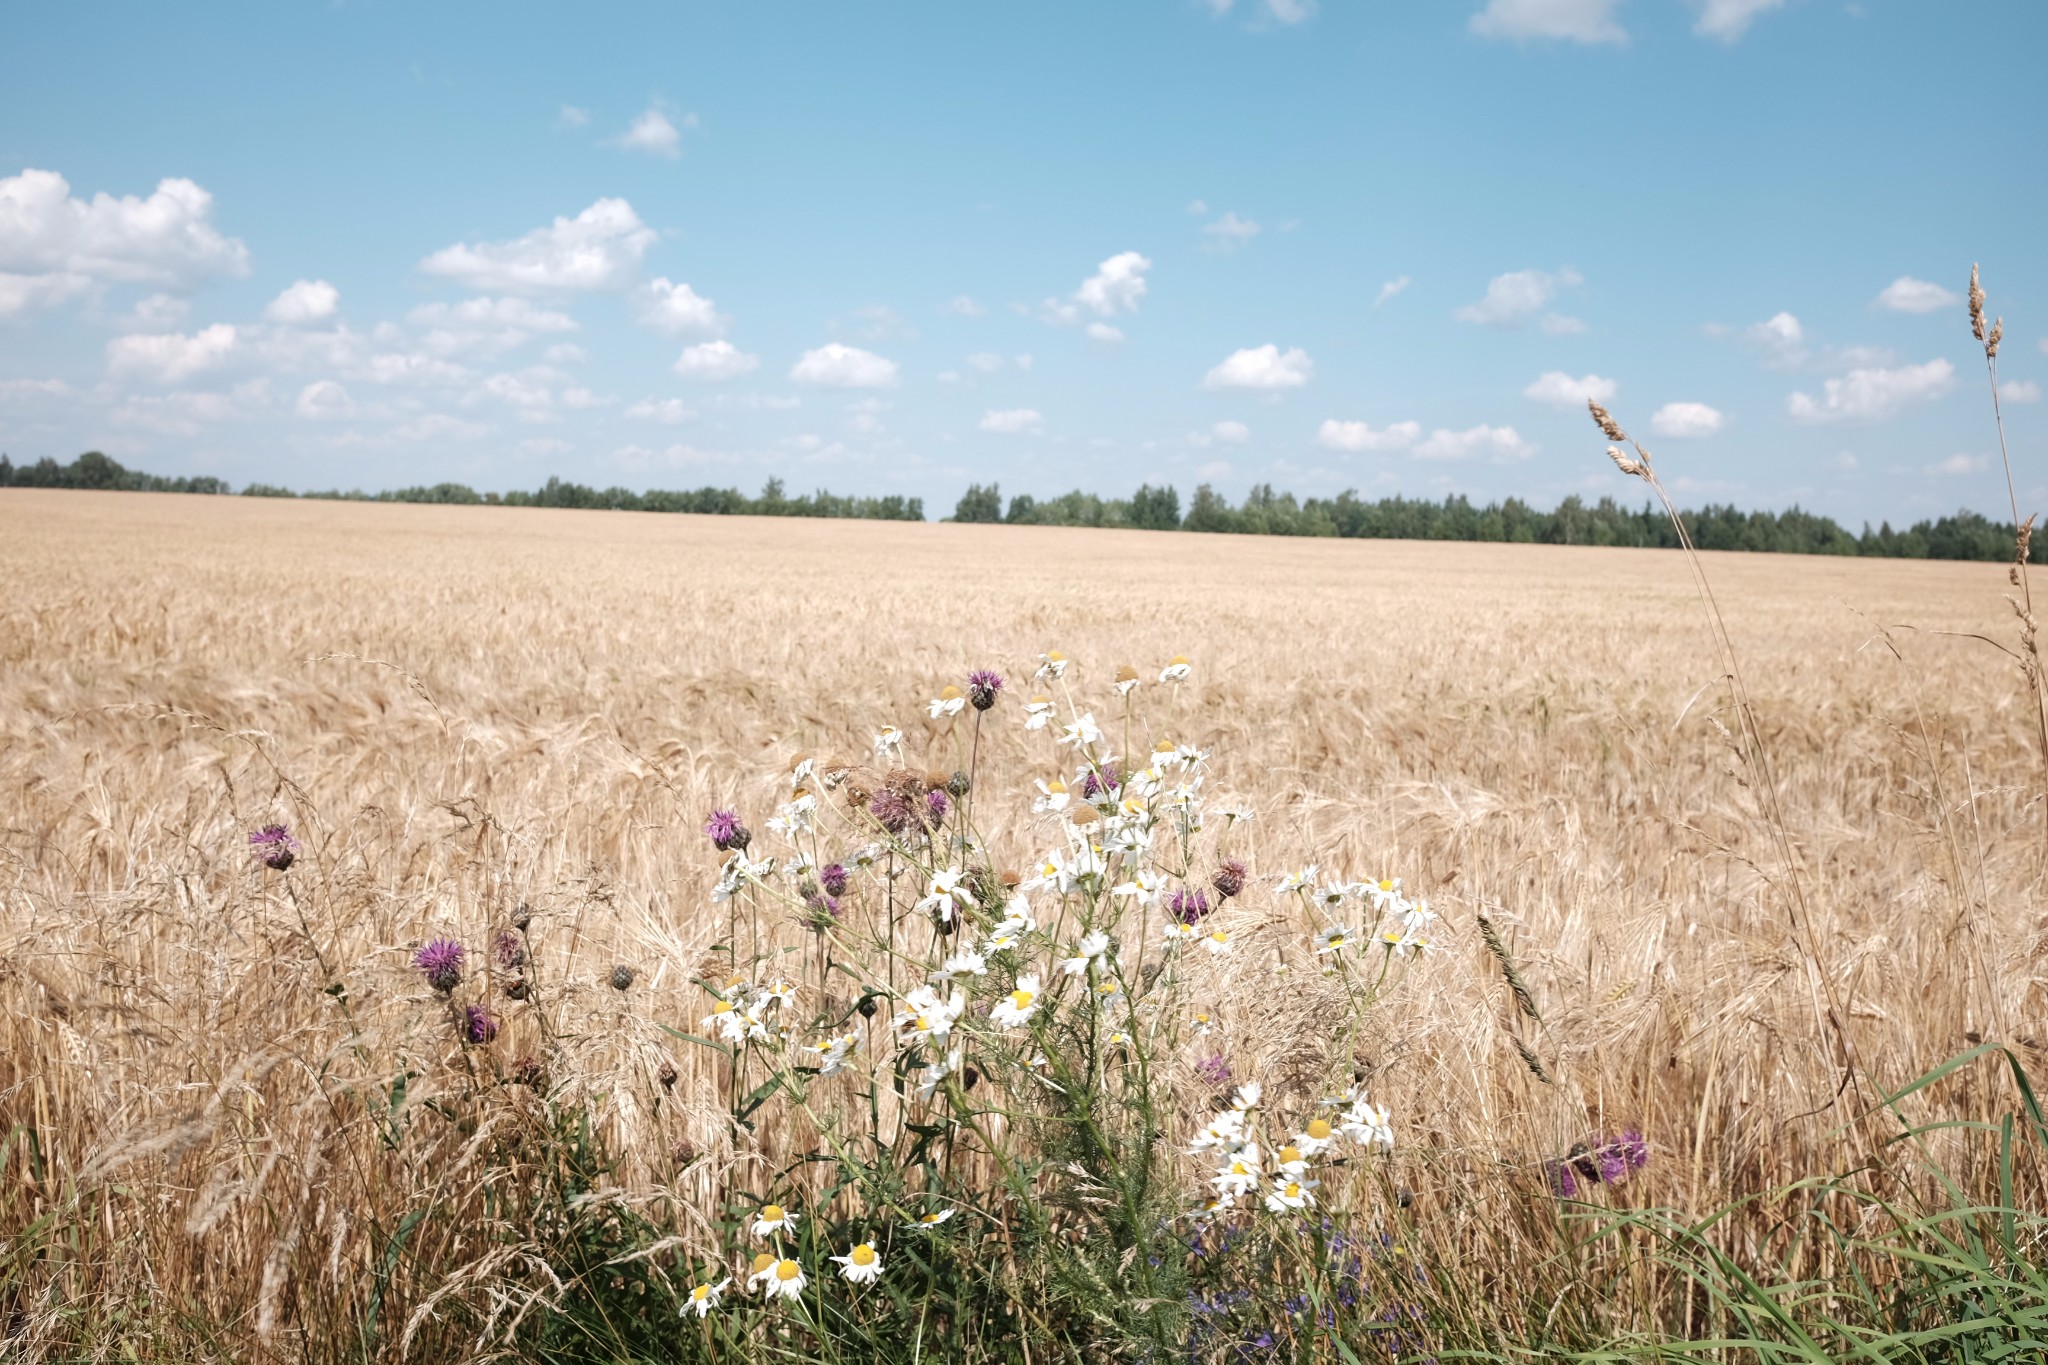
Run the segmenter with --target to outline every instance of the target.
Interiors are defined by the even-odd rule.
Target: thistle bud
[[[678,1077],[678,1073],[671,1062],[664,1060],[657,1074],[658,1081],[664,1090],[672,1089]]]

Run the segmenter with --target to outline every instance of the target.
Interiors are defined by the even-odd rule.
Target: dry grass
[[[521,901],[534,906],[555,1077],[592,1097],[625,1159],[617,1185],[652,1208],[694,1209],[707,1188],[670,1154],[718,1147],[710,1054],[666,1039],[706,1012],[697,976],[726,922],[705,903],[717,862],[695,830],[714,803],[764,814],[792,755],[855,751],[883,721],[924,737],[923,700],[976,665],[1022,677],[1049,646],[1098,673],[1190,655],[1196,679],[1153,729],[1214,748],[1218,783],[1256,808],[1255,870],[1270,876],[1312,856],[1353,874],[1396,872],[1447,915],[1447,949],[1394,999],[1399,1028],[1365,1060],[1396,1116],[1424,1224],[1442,1245],[1495,1255],[1518,1234],[1480,1220],[1487,1190],[1445,1179],[1424,1153],[1519,1169],[1589,1133],[1639,1122],[1657,1153],[1640,1197],[1696,1209],[1869,1155],[1834,1126],[1978,1037],[2048,1056],[2048,945],[2032,705],[2006,657],[1953,632],[2011,633],[1997,566],[1708,555],[1706,561],[1750,686],[1859,1076],[1831,1109],[1843,1059],[1786,927],[1784,868],[1719,714],[1718,666],[1682,558],[1669,552],[1358,542],[2,491],[0,511],[0,1126],[9,1129],[7,1232],[53,1211],[76,1223],[71,1262],[41,1267],[9,1330],[57,1342],[66,1300],[157,1304],[160,1321],[98,1330],[259,1339],[284,1356],[316,1298],[357,1295],[396,1210],[476,1183],[491,1135],[459,1128],[407,1158],[378,1152],[370,1118],[334,1097],[397,1059],[420,1073],[406,1103],[426,1103],[461,1060],[406,954],[437,931],[480,945]],[[1485,911],[1514,950],[1545,1023],[1519,1030],[1556,1084],[1533,1079],[1515,1048],[1515,1006],[1473,923]],[[1271,961],[1289,937],[1252,935],[1219,1007],[1249,1015],[1272,997]],[[1002,709],[984,747],[1011,798],[1045,760]],[[288,884],[249,866],[246,830],[287,819],[307,844]],[[2007,1103],[1987,1076],[1915,1098],[1918,1116],[1983,1115]],[[539,1050],[540,1019],[513,1017],[496,1055]],[[489,1250],[451,1237],[417,1257],[470,1268]],[[1761,1211],[1729,1241],[1766,1257],[1779,1230]],[[641,972],[624,997],[603,984],[617,962]],[[672,1096],[654,1078],[664,1058],[683,1072]],[[321,986],[345,982],[348,1019]]]

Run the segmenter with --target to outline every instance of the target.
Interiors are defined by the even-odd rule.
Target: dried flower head
[[[979,669],[969,673],[967,696],[970,704],[976,711],[986,711],[992,708],[1004,684],[1003,678],[993,670]]]
[[[489,1044],[499,1033],[499,1022],[485,1006],[472,1004],[464,1007],[463,1018],[463,1035],[466,1042],[475,1045]]]
[[[546,1075],[543,1065],[537,1057],[528,1054],[521,1057],[512,1067],[512,1078],[516,1083],[538,1091],[546,1088]]]
[[[1221,900],[1227,900],[1240,894],[1244,888],[1248,874],[1244,863],[1238,860],[1230,859],[1223,862],[1212,877],[1211,884]]]
[[[300,844],[290,836],[288,825],[277,823],[264,826],[248,835],[248,839],[253,855],[265,866],[277,871],[285,871],[294,863]]]
[[[1984,323],[1984,305],[1986,297],[1980,286],[1978,263],[1972,264],[1968,296],[1968,308],[1974,337],[1981,342],[1986,341],[1986,333]]]
[[[672,1089],[678,1078],[678,1074],[672,1062],[664,1059],[657,1073],[658,1082],[664,1090]]]
[[[912,809],[909,800],[893,787],[886,787],[872,795],[868,804],[868,811],[890,835],[901,835],[908,826],[912,818]]]
[[[1618,446],[1610,445],[1606,448],[1608,456],[1623,474],[1633,476],[1642,476],[1645,470],[1638,462],[1628,457]]]
[[[421,971],[432,989],[444,995],[461,983],[465,952],[461,942],[445,938],[436,938],[418,950],[414,959],[416,967]]]
[[[1595,400],[1588,398],[1588,410],[1596,425],[1611,442],[1628,442],[1628,437],[1608,411]]]
[[[608,983],[615,991],[624,992],[630,989],[636,979],[636,972],[630,965],[620,964],[614,966],[609,974]]]
[[[972,779],[965,770],[956,770],[950,777],[944,789],[951,796],[956,799],[964,798],[972,788]]]
[[[516,908],[511,919],[512,927],[523,932],[527,929],[531,921],[532,913],[531,908],[526,902],[520,902]]]

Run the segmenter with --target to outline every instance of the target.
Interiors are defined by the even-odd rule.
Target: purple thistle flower
[[[1650,1153],[1644,1135],[1638,1130],[1631,1129],[1625,1131],[1617,1144],[1621,1150],[1630,1171],[1640,1170],[1648,1164]]]
[[[1212,1086],[1219,1087],[1229,1085],[1231,1078],[1231,1070],[1225,1058],[1219,1053],[1196,1062],[1195,1071],[1197,1077]]]
[[[822,927],[824,922],[837,920],[840,916],[840,903],[837,897],[826,893],[817,893],[806,898],[806,908],[811,911],[814,918],[814,927]]]
[[[1619,1146],[1612,1144],[1601,1147],[1597,1153],[1601,1180],[1606,1183],[1616,1183],[1626,1178],[1629,1172],[1629,1166]]]
[[[970,704],[979,712],[991,709],[1004,685],[1004,679],[994,671],[986,669],[976,669],[969,674],[967,680],[967,691]]]
[[[717,809],[711,814],[703,828],[720,852],[747,848],[751,838],[750,833],[731,809]]]
[[[1098,771],[1093,769],[1084,776],[1082,790],[1083,799],[1094,799],[1100,796],[1114,795],[1121,785],[1121,776],[1115,765],[1105,765]]]
[[[1231,859],[1223,862],[1212,878],[1211,884],[1221,900],[1227,900],[1241,893],[1247,881],[1247,869],[1241,861]]]
[[[291,837],[287,824],[275,823],[264,826],[248,835],[248,839],[252,852],[263,865],[277,871],[286,871],[292,864],[301,845]]]
[[[929,828],[936,829],[943,823],[950,809],[950,800],[944,790],[935,788],[926,793],[924,820]]]
[[[891,788],[885,788],[874,793],[870,799],[868,808],[870,812],[890,835],[900,835],[908,825],[912,817],[911,804],[901,793]]]
[[[499,1030],[499,1021],[484,1006],[473,1004],[464,1007],[463,1026],[463,1035],[466,1042],[477,1045],[487,1044],[495,1038]]]
[[[1545,1163],[1545,1170],[1553,1193],[1558,1197],[1567,1199],[1576,1197],[1578,1190],[1578,1182],[1569,1163],[1560,1161],[1550,1161]]]
[[[849,873],[843,865],[835,862],[826,866],[820,874],[821,883],[824,890],[829,896],[836,898],[845,894],[850,880]]]
[[[465,951],[460,942],[446,938],[437,938],[418,950],[414,958],[415,964],[424,975],[429,985],[438,992],[445,994],[453,990],[461,982]]]
[[[1174,893],[1169,899],[1168,906],[1170,912],[1178,922],[1184,925],[1194,925],[1208,913],[1210,908],[1205,895],[1200,890],[1190,891],[1183,889]]]
[[[524,942],[518,934],[508,930],[500,930],[493,938],[493,954],[499,966],[506,971],[516,971],[526,965],[527,957]]]

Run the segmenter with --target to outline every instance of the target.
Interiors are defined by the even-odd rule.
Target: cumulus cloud
[[[1097,321],[1089,323],[1085,329],[1085,334],[1090,338],[1098,341],[1110,343],[1122,342],[1126,336],[1120,328],[1104,322]]]
[[[682,132],[659,105],[648,108],[636,117],[625,132],[615,139],[614,145],[626,150],[639,151],[670,159],[680,157]],[[695,128],[696,115],[685,115],[683,128]]]
[[[1066,299],[1046,299],[1041,307],[1041,318],[1050,323],[1074,325],[1087,312],[1106,318],[1123,313],[1135,313],[1147,291],[1146,273],[1154,263],[1136,251],[1126,251],[1110,257]]]
[[[1956,306],[1961,302],[1959,295],[1937,284],[1907,276],[1901,276],[1885,288],[1876,299],[1876,306],[1891,311],[1912,314],[1924,314]]]
[[[542,292],[621,289],[628,284],[657,234],[642,222],[626,200],[604,197],[573,218],[558,217],[550,224],[507,242],[460,243],[433,253],[420,264],[423,271],[453,279],[479,291]]]
[[[1575,379],[1564,371],[1549,371],[1540,376],[1523,390],[1524,397],[1563,409],[1583,408],[1589,399],[1605,404],[1610,403],[1618,392],[1618,382],[1592,373]]]
[[[298,396],[294,406],[295,413],[302,418],[319,421],[344,419],[355,414],[355,406],[347,389],[338,382],[331,380],[319,380],[305,386]]]
[[[163,395],[130,397],[113,410],[110,418],[117,424],[172,436],[195,437],[207,427],[244,414],[230,395],[214,392],[178,392]]]
[[[1542,311],[1563,289],[1577,287],[1584,279],[1574,270],[1568,267],[1555,273],[1533,269],[1506,273],[1492,278],[1482,300],[1457,310],[1455,316],[1460,320],[1481,325],[1501,327],[1522,325]],[[1543,320],[1546,331],[1574,331],[1583,329],[1576,319],[1551,312]]]
[[[1202,227],[1201,231],[1209,239],[1205,245],[1209,250],[1225,254],[1232,252],[1247,244],[1263,230],[1258,222],[1241,218],[1232,211],[1226,211],[1223,215]]]
[[[289,324],[301,324],[327,320],[337,312],[339,296],[337,289],[325,280],[302,280],[295,282],[280,293],[265,309],[265,317],[271,321]]]
[[[1697,0],[1700,13],[1694,27],[1695,33],[1730,43],[1738,41],[1758,16],[1781,6],[1785,0]]]
[[[1253,348],[1239,349],[1209,371],[1204,380],[1204,387],[1213,390],[1247,390],[1280,391],[1305,387],[1314,375],[1313,361],[1303,349],[1293,348],[1283,352],[1273,343]]]
[[[1928,467],[1926,472],[1953,477],[1981,473],[1990,467],[1989,455],[1972,455],[1964,453],[1955,453]]]
[[[566,104],[562,104],[557,115],[557,126],[564,128],[582,128],[590,123],[590,113],[588,109]]]
[[[1807,354],[1804,344],[1804,330],[1799,318],[1786,311],[1781,311],[1766,320],[1752,325],[1745,330],[1744,337],[1764,353],[1766,362],[1780,368],[1790,368],[1803,362]]]
[[[1001,434],[1019,434],[1036,431],[1043,425],[1042,415],[1034,409],[1008,409],[986,411],[978,424],[979,430]]]
[[[650,397],[639,401],[625,409],[624,416],[630,419],[652,421],[668,425],[680,424],[695,417],[696,413],[681,400],[673,398],[657,400]]]
[[[1298,24],[1313,16],[1317,8],[1315,0],[1251,0],[1249,7],[1257,17],[1288,25]],[[1212,13],[1220,17],[1231,13],[1235,0],[1206,0]]]
[[[1531,39],[1560,39],[1590,44],[1627,42],[1627,32],[1613,19],[1620,0],[1492,0],[1469,20],[1470,31],[1481,36],[1521,41]]]
[[[1241,445],[1250,439],[1250,428],[1242,422],[1226,420],[1215,423],[1211,428],[1210,437],[1216,444]]]
[[[790,378],[800,382],[836,387],[857,388],[894,388],[898,382],[899,367],[896,362],[869,351],[835,342],[804,352],[790,373]]]
[[[945,305],[945,311],[956,316],[973,318],[984,316],[986,312],[985,306],[971,296],[962,294],[956,296]]]
[[[1537,448],[1521,437],[1513,427],[1482,424],[1462,431],[1437,429],[1412,449],[1417,457],[1430,460],[1453,461],[1489,455],[1496,459],[1524,459],[1534,454]]]
[[[2000,383],[1997,390],[2000,397],[2006,403],[2024,404],[2037,402],[2041,399],[2042,390],[2036,382],[2024,380],[2008,380]]]
[[[717,335],[723,332],[727,319],[719,313],[712,301],[698,294],[686,283],[672,282],[665,277],[659,277],[638,288],[634,294],[637,315],[645,325],[670,335],[691,333]]]
[[[966,363],[971,367],[984,373],[993,373],[1001,370],[1005,364],[1004,358],[999,354],[991,352],[981,352],[967,355]]]
[[[1387,302],[1401,294],[1410,286],[1411,280],[1408,275],[1402,275],[1383,283],[1373,305],[1374,309],[1378,309]]]
[[[137,377],[163,384],[176,384],[224,364],[238,348],[237,328],[227,324],[215,324],[193,335],[178,333],[132,335],[111,339],[106,346],[109,374],[115,377]]]
[[[1796,420],[1814,423],[1874,421],[1891,417],[1906,407],[1939,399],[1953,388],[1954,368],[1948,360],[1939,358],[1920,365],[1856,369],[1841,377],[1825,380],[1821,396],[1817,399],[1801,391],[1788,396],[1787,411]]]
[[[1712,435],[1721,430],[1725,421],[1724,414],[1711,406],[1702,403],[1681,401],[1664,404],[1651,417],[1651,428],[1660,435],[1676,439],[1698,438]]]
[[[579,325],[565,313],[538,307],[525,299],[514,297],[478,297],[455,303],[436,303],[418,306],[408,314],[408,321],[423,330],[418,343],[423,351],[439,356],[474,355],[491,356],[502,355],[537,335],[577,331]]]
[[[729,341],[723,339],[690,346],[683,351],[673,367],[675,373],[686,378],[707,382],[724,382],[757,369],[760,363],[758,356],[742,352]]]
[[[1348,452],[1387,451],[1405,449],[1415,444],[1422,434],[1420,424],[1413,421],[1398,422],[1378,431],[1365,422],[1326,419],[1319,427],[1315,438],[1316,444],[1324,448]]]
[[[72,196],[69,183],[58,173],[30,168],[0,181],[0,317],[56,304],[109,283],[133,283],[186,290],[214,277],[247,275],[249,253],[241,241],[222,235],[212,223],[213,197],[190,179],[166,178],[147,198],[97,193],[89,202]]]

